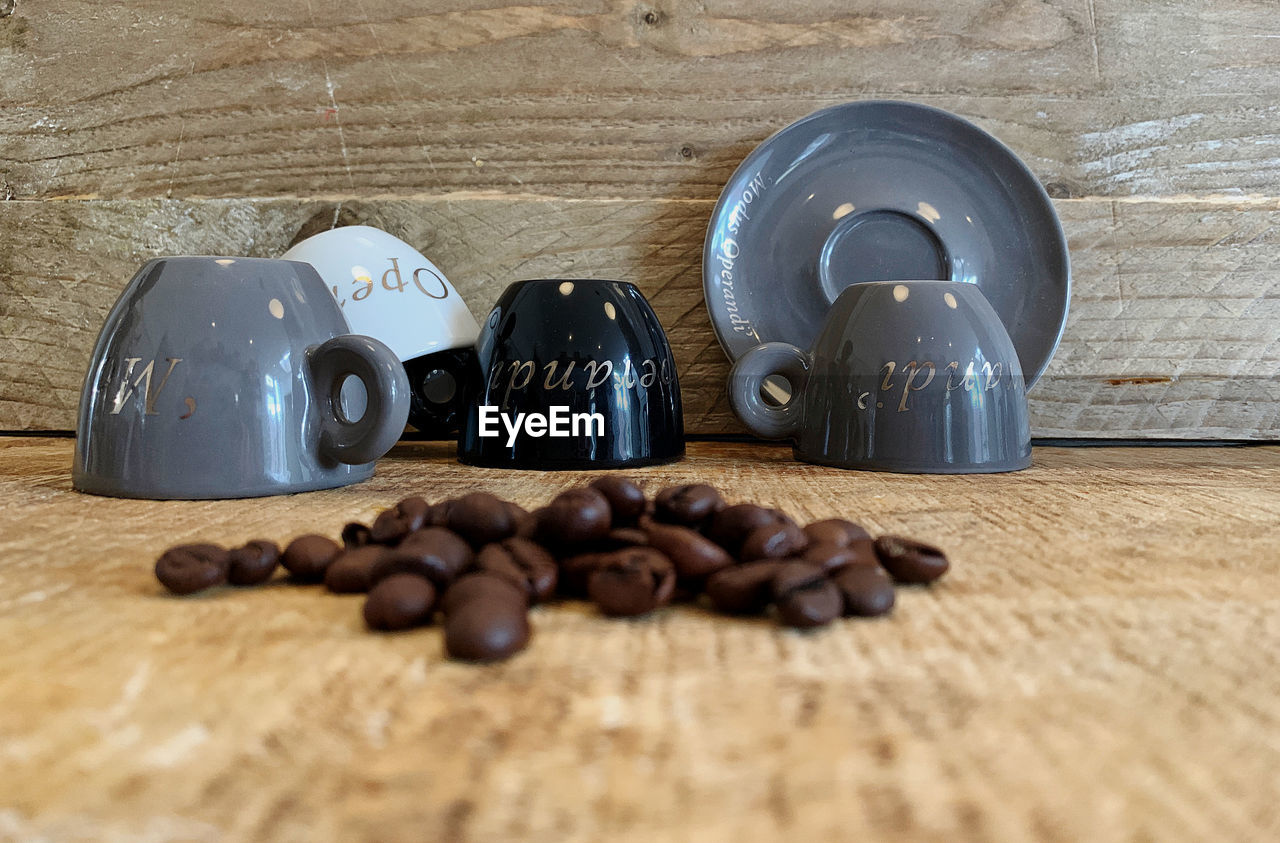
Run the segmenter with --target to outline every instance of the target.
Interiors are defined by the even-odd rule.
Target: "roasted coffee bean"
[[[607,552],[648,545],[649,541],[647,533],[638,527],[622,527],[611,530],[605,537],[596,544],[602,552]]]
[[[820,566],[801,560],[793,559],[779,560],[779,567],[771,584],[772,596],[775,601],[793,591],[813,586],[828,579],[826,574]]]
[[[444,614],[444,637],[446,653],[453,658],[478,661],[489,661],[508,657],[526,646],[530,633],[524,592],[504,578],[482,573],[463,576],[448,589],[442,602]]]
[[[449,522],[454,500],[448,499],[439,502],[431,506],[427,512],[423,522],[422,527],[447,527]]]
[[[843,601],[843,615],[871,617],[886,614],[892,610],[895,600],[894,586],[891,577],[878,565],[855,564],[842,568],[834,573],[831,580],[841,594]]]
[[[880,563],[896,582],[911,584],[930,583],[943,575],[949,569],[949,561],[939,548],[907,538],[893,535],[884,535],[874,540],[874,548]]]
[[[226,549],[214,544],[199,543],[175,546],[164,551],[155,564],[155,576],[172,593],[182,595],[190,594],[226,583],[231,559],[230,554]]]
[[[862,565],[879,566],[872,539],[857,540],[846,546],[827,543],[811,544],[800,554],[800,558],[820,565],[828,574],[850,565]]]
[[[743,542],[739,552],[739,558],[746,561],[770,558],[784,558],[796,555],[807,547],[809,539],[801,529],[793,524],[783,522],[754,528],[747,536]]]
[[[536,534],[537,522],[531,513],[515,503],[508,501],[503,501],[513,525],[513,535],[516,537],[532,539]]]
[[[772,600],[772,587],[774,579],[783,564],[780,560],[766,559],[723,568],[709,577],[706,583],[705,590],[714,608],[722,612],[732,614],[760,614]]]
[[[614,475],[604,475],[593,480],[589,485],[603,494],[610,504],[614,526],[626,526],[634,523],[637,518],[645,512],[647,503],[643,490],[630,478]]]
[[[662,522],[686,526],[695,526],[700,524],[718,510],[724,507],[724,502],[718,490],[707,484],[688,484],[661,489],[655,497],[655,519]]]
[[[530,586],[530,595],[534,602],[540,602],[550,599],[554,596],[558,582],[559,567],[553,555],[545,548],[531,539],[517,536],[504,540],[501,544],[512,556],[517,565],[523,570]]]
[[[495,496],[484,492],[472,492],[453,501],[448,514],[448,528],[463,537],[475,548],[507,538],[515,534],[515,526],[506,503]]]
[[[612,524],[612,514],[608,501],[600,491],[590,488],[578,488],[566,491],[556,496],[547,507],[538,512],[538,537],[545,543],[554,547],[567,548],[601,539],[610,531]]]
[[[276,570],[280,555],[280,550],[274,542],[267,540],[251,540],[242,546],[230,551],[230,561],[226,580],[232,585],[241,586],[257,585],[268,581]]]
[[[675,571],[670,559],[652,548],[641,547],[605,555],[588,579],[588,595],[606,616],[634,616],[648,613],[670,602],[676,583]]]
[[[322,581],[326,570],[341,550],[339,545],[328,537],[316,534],[309,534],[296,538],[290,542],[281,555],[280,561],[296,581],[305,583]]]
[[[790,560],[782,563],[773,581],[772,590],[779,621],[785,625],[797,628],[806,628],[825,625],[840,616],[844,605],[841,593],[825,574],[819,566],[807,562]]]
[[[556,590],[559,569],[553,556],[541,546],[530,540],[517,537],[511,537],[498,544],[487,545],[478,552],[473,565],[476,570],[505,577],[516,585],[525,590],[531,602],[542,602],[551,598]]]
[[[370,527],[360,522],[350,522],[343,527],[340,535],[344,548],[349,550],[368,545],[372,543],[372,535]]]
[[[527,592],[504,577],[485,572],[473,572],[460,577],[445,591],[439,607],[447,616],[466,604],[477,602],[486,604],[504,602],[517,606],[523,611],[528,605],[528,596]]]
[[[832,544],[840,546],[846,546],[856,541],[871,539],[871,535],[861,526],[845,519],[833,518],[811,523],[803,528],[812,543],[817,544]]]
[[[558,590],[564,597],[583,598],[587,596],[587,587],[590,575],[597,569],[607,555],[603,552],[590,552],[564,557],[559,560]]]
[[[758,527],[783,523],[778,511],[748,503],[729,506],[715,513],[704,526],[704,534],[736,556],[748,534]]]
[[[724,549],[695,530],[683,526],[650,522],[644,527],[650,546],[665,554],[672,562],[681,580],[700,580],[721,569],[733,564],[734,560]]]
[[[369,545],[344,551],[338,555],[325,572],[324,584],[329,591],[336,593],[361,593],[369,591],[373,584],[372,573],[376,564],[384,555],[393,551],[380,545]]]
[[[374,566],[370,575],[372,584],[394,574],[409,573],[428,578],[438,587],[444,588],[460,575],[473,558],[471,547],[464,539],[446,528],[438,527],[427,527],[410,534],[394,548],[381,556]]]
[[[380,581],[370,590],[363,607],[363,616],[367,625],[372,629],[386,631],[402,630],[424,625],[430,622],[438,591],[428,579],[410,574],[396,574]]]
[[[420,497],[408,497],[398,502],[395,506],[380,513],[371,527],[371,540],[379,544],[394,545],[410,533],[422,527],[431,508],[427,501]]]
[[[498,601],[491,605],[481,600],[464,604],[444,618],[444,642],[446,654],[453,659],[481,662],[497,661],[510,657],[527,646],[531,633],[527,613],[524,607]]]

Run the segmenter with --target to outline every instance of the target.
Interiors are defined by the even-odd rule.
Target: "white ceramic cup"
[[[286,260],[303,261],[315,267],[339,305],[353,333],[368,335],[388,346],[404,364],[410,380],[411,398],[409,422],[427,436],[445,436],[457,430],[459,412],[472,385],[474,360],[473,347],[479,332],[479,325],[445,274],[415,248],[386,232],[369,226],[355,225],[325,231],[297,243],[282,256]]]
[[[294,245],[282,257],[287,260],[303,261],[313,265],[331,290],[353,332],[375,337],[393,350],[403,362],[437,351],[473,345],[480,327],[457,292],[441,270],[412,246],[384,231],[369,226],[353,225],[322,232]]]

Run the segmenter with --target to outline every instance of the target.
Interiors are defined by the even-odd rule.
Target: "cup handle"
[[[407,362],[404,367],[409,378],[411,395],[410,406],[410,421],[425,438],[445,438],[457,433],[460,416],[470,399],[479,375],[473,347],[467,346],[435,353]],[[436,400],[428,383],[428,377],[438,372],[447,377],[451,383],[452,393],[442,400]]]
[[[737,360],[730,374],[729,389],[730,403],[736,414],[752,433],[762,438],[779,439],[793,436],[799,429],[802,397],[808,378],[811,365],[809,355],[795,345],[779,342],[770,342],[752,348]],[[773,405],[766,401],[760,392],[767,377],[778,374],[790,382],[792,389],[791,397],[783,405]]]
[[[409,383],[402,364],[387,346],[371,337],[348,334],[334,337],[309,351],[307,360],[313,383],[317,389],[321,424],[319,444],[321,453],[346,464],[359,465],[374,461],[387,452],[398,440],[403,432],[409,409]],[[340,409],[342,385],[348,375],[358,377],[363,383],[367,397],[366,409],[361,417],[354,421],[346,418]]]

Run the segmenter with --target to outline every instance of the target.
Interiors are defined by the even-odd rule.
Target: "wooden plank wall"
[[[302,3],[59,0],[0,0],[0,416],[0,429],[71,429],[80,381],[99,322],[138,263],[173,252],[276,256],[300,235],[341,222],[367,222],[404,237],[441,265],[479,314],[511,279],[552,274],[615,277],[640,283],[672,336],[685,392],[690,433],[739,432],[722,393],[728,365],[712,335],[701,295],[700,248],[711,206],[736,163],[769,134],[817,108],[853,99],[902,98],[944,107],[978,122],[1016,150],[1048,186],[1070,237],[1075,283],[1070,322],[1060,351],[1032,397],[1034,431],[1054,437],[1278,438],[1280,429],[1280,14],[1273,0],[1218,0],[1204,3],[1137,0],[807,0],[784,4],[737,0],[605,0],[523,5],[472,0],[312,0]]]

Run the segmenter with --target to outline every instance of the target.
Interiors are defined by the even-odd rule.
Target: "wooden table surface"
[[[508,663],[481,667],[444,661],[438,628],[375,636],[361,626],[358,598],[287,586],[221,591],[196,599],[166,598],[150,573],[155,554],[171,542],[201,539],[227,542],[337,529],[412,492],[436,499],[482,488],[531,506],[584,476],[479,470],[458,465],[445,444],[401,444],[372,479],[355,487],[283,498],[216,502],[140,502],[81,496],[70,490],[70,439],[6,438],[0,449],[0,839],[671,840],[838,839],[1263,840],[1280,833],[1275,771],[1280,767],[1280,448],[1038,448],[1030,471],[999,477],[923,477],[835,471],[793,462],[785,447],[698,443],[682,463],[635,472],[651,487],[697,479],[718,482],[730,497],[780,505],[799,519],[851,515],[875,531],[900,531],[943,544],[955,560],[951,575],[931,589],[902,589],[893,616],[805,634],[680,606],[639,621],[610,621],[578,603],[536,609],[532,646]]]

